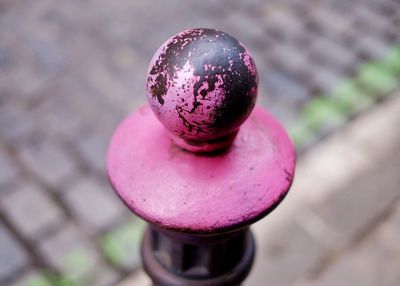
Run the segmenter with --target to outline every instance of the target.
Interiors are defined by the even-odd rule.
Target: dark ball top
[[[255,104],[257,93],[258,78],[255,63],[247,50],[238,40],[223,32],[212,29],[191,29],[178,34],[166,41],[155,54],[149,66],[147,84],[147,94],[150,105],[159,119],[174,136],[189,142],[201,142],[214,140],[227,135],[237,130],[250,114]]]

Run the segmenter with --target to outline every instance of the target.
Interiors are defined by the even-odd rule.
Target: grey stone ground
[[[274,114],[289,128],[296,124],[305,105],[321,95],[328,95],[342,82],[353,76],[361,64],[385,57],[400,40],[400,4],[399,0],[315,1],[298,0],[268,1],[255,0],[247,1],[160,1],[82,1],[19,0],[0,2],[0,285],[69,285],[67,280],[78,281],[76,285],[113,285],[125,279],[139,264],[137,246],[140,240],[142,224],[130,214],[109,188],[104,171],[104,161],[108,140],[119,121],[145,101],[144,82],[147,64],[160,43],[179,31],[193,27],[212,27],[221,29],[237,37],[249,48],[255,58],[260,76],[260,91],[259,102]],[[354,191],[333,192],[330,198],[309,210],[310,225],[323,223],[332,234],[331,241],[310,235],[302,224],[295,222],[281,231],[277,242],[265,240],[265,250],[258,257],[274,257],[266,262],[265,278],[253,278],[262,281],[275,275],[270,285],[287,285],[317,281],[315,285],[397,285],[399,269],[398,228],[399,207],[394,203],[399,191],[375,192],[385,188],[354,179]],[[377,182],[391,181],[392,173],[377,172],[392,164],[391,172],[399,169],[397,149],[393,149],[393,156],[378,158],[370,168],[367,178]],[[385,84],[375,85],[372,91],[364,89],[373,99],[358,96],[358,103],[368,115],[370,105],[384,93],[389,95],[400,85],[386,76]],[[334,156],[319,166],[331,174],[340,169],[345,173],[346,167],[329,169]],[[362,164],[347,151],[349,169]],[[380,149],[373,145],[365,148],[374,156]],[[378,280],[366,273],[384,275],[388,281]],[[316,151],[317,147],[307,152],[301,162]],[[317,132],[317,139],[332,129]],[[375,222],[372,227],[363,227],[371,221]],[[310,197],[318,197],[318,192],[313,192]],[[359,277],[368,281],[358,283]],[[329,186],[336,186],[333,178]],[[354,266],[350,274],[345,271]],[[356,213],[346,212],[355,209]]]

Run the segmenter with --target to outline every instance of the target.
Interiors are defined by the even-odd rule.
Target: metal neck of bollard
[[[226,234],[210,235],[184,235],[177,233],[166,232],[150,225],[145,234],[142,246],[142,253],[144,268],[156,285],[164,286],[187,285],[203,286],[240,285],[250,271],[254,259],[255,251],[255,243],[252,235],[248,228]]]
[[[155,54],[150,64],[148,72],[147,93],[149,105],[141,108],[123,121],[115,132],[110,143],[107,162],[108,175],[113,188],[122,200],[132,211],[150,224],[145,234],[142,245],[142,255],[144,268],[156,286],[205,286],[240,285],[249,273],[255,256],[255,241],[248,226],[262,218],[277,207],[289,190],[294,177],[295,155],[293,146],[281,125],[268,113],[259,107],[254,107],[257,94],[258,77],[254,61],[242,44],[226,33],[210,29],[193,29],[181,33],[166,41]]]

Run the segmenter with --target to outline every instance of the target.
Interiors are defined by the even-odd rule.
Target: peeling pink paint
[[[203,142],[223,137],[237,130],[250,114],[255,104],[258,81],[256,67],[252,58],[244,46],[226,33],[210,29],[193,29],[181,33],[166,41],[155,54],[149,66],[148,73],[147,94],[150,105],[159,119],[172,134],[172,138],[181,138],[175,142],[183,148],[190,142]]]

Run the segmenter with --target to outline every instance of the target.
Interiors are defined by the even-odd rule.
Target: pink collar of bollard
[[[167,131],[154,115],[150,108],[146,105],[126,118],[116,130],[109,145],[107,165],[109,179],[116,193],[132,211],[150,223],[166,229],[191,233],[211,233],[224,232],[246,226],[266,215],[278,205],[287,193],[293,180],[295,161],[295,152],[291,142],[281,125],[267,112],[256,106],[248,119],[243,124],[228,151],[209,156],[201,155],[182,150],[173,143]]]

